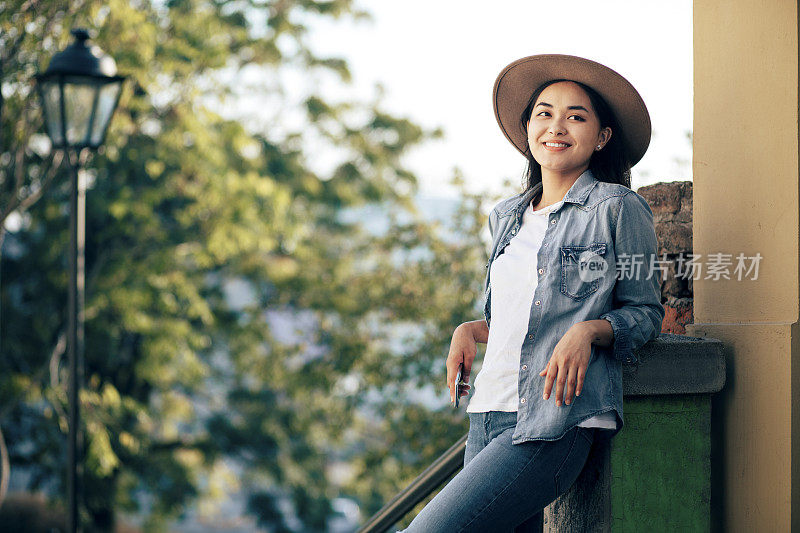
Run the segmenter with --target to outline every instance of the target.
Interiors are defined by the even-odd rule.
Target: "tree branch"
[[[18,196],[19,188],[17,188],[6,206],[0,214],[0,224],[3,224],[7,218],[13,212],[18,210],[23,212],[33,205],[37,201],[38,201],[51,184],[55,177],[63,159],[63,152],[60,150],[53,153],[49,161],[49,166],[45,172],[45,177],[40,188],[23,199]]]
[[[14,159],[14,168],[15,184],[13,189],[14,193],[13,198],[17,198],[19,192],[22,188],[23,182],[25,175],[25,150],[22,146],[17,147]]]
[[[10,475],[10,463],[7,449],[2,429],[0,427],[0,507],[1,507],[5,499],[7,493]]]

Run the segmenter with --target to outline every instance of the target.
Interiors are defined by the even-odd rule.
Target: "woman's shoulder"
[[[506,197],[501,200],[494,205],[491,212],[497,215],[502,215],[509,212],[516,206],[517,206],[524,195],[524,193],[516,193],[516,194]]]
[[[643,208],[648,211],[652,211],[646,199],[635,191],[621,184],[604,182],[598,182],[593,195],[593,203],[614,200],[609,203],[609,207],[615,210],[625,207],[631,209]]]
[[[617,197],[623,197],[630,193],[635,192],[631,189],[621,184],[598,181],[596,186],[592,192],[594,197],[597,199]]]

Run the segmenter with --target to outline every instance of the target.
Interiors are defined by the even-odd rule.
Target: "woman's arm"
[[[484,344],[488,342],[489,327],[485,319],[477,320],[463,323],[462,326],[468,329],[476,343],[482,343]]]
[[[584,330],[587,339],[590,343],[605,347],[613,345],[613,329],[611,324],[608,320],[602,319],[581,322],[575,326]]]
[[[591,344],[612,347],[612,356],[620,362],[633,363],[637,361],[634,351],[659,334],[665,311],[660,299],[661,294],[659,277],[654,267],[657,251],[657,242],[651,209],[644,198],[632,191],[620,198],[615,231],[614,247],[617,264],[614,274],[613,309],[601,315],[598,320],[591,320],[577,323],[568,330],[559,342],[545,368],[540,371],[540,376],[546,377],[543,398],[548,399],[555,384],[555,404],[560,407],[562,397],[566,404],[570,404],[574,393],[579,396],[591,354]],[[631,267],[638,264],[641,268],[628,268],[620,270],[620,266]]]
[[[624,363],[637,363],[634,351],[650,340],[659,335],[665,311],[661,301],[661,283],[654,263],[657,258],[657,242],[651,209],[644,198],[632,191],[621,198],[615,231],[615,250],[617,266],[613,309],[598,318],[610,321],[613,331],[613,357]],[[637,264],[641,268],[631,268]]]
[[[456,394],[463,396],[467,395],[469,386],[462,386],[457,392],[455,378],[459,365],[463,364],[462,381],[468,384],[473,362],[477,352],[477,343],[487,343],[489,327],[484,319],[461,323],[455,330],[452,338],[448,355],[446,360],[447,382],[450,393],[451,402],[453,402]]]

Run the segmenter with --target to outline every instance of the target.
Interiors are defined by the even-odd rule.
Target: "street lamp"
[[[69,291],[68,315],[69,401],[68,484],[69,514],[69,531],[76,532],[79,528],[78,503],[78,434],[80,422],[79,401],[79,362],[83,359],[84,339],[84,258],[85,236],[85,186],[79,179],[80,170],[88,150],[97,149],[103,142],[110,119],[118,103],[124,76],[116,76],[116,63],[97,46],[86,46],[90,35],[86,29],[75,29],[71,32],[76,41],[53,57],[45,73],[36,75],[37,87],[43,106],[46,128],[54,148],[63,150],[71,168]]]

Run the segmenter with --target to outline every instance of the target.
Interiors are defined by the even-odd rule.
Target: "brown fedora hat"
[[[626,154],[632,167],[642,158],[648,147],[651,136],[651,122],[645,103],[634,87],[623,77],[613,70],[601,64],[581,57],[556,54],[546,54],[526,57],[516,60],[504,68],[495,81],[493,93],[493,104],[496,118],[506,138],[524,155],[529,155],[527,132],[519,121],[532,94],[543,83],[557,79],[566,79],[582,83],[592,88],[604,99],[611,109],[622,130],[622,138]],[[612,131],[612,136],[620,133]]]

